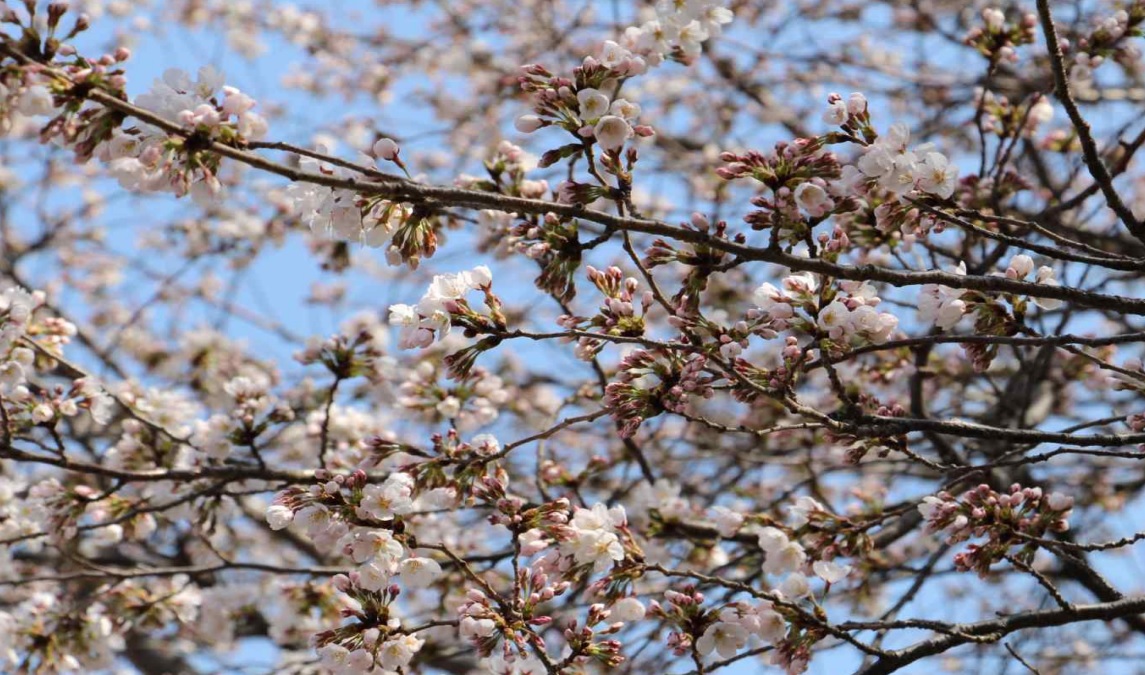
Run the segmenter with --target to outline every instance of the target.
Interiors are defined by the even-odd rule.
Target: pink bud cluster
[[[1068,521],[1074,502],[1072,497],[1058,493],[1043,493],[1041,488],[1023,488],[1016,483],[1006,492],[999,492],[983,483],[956,498],[945,492],[926,497],[918,508],[926,521],[928,530],[934,532],[945,531],[951,544],[973,538],[987,538],[985,543],[968,545],[967,550],[955,555],[955,565],[962,571],[974,571],[984,577],[992,564],[1010,555],[1028,565],[1037,549],[1037,543],[1029,541],[1056,532],[1063,532],[1069,529]]]
[[[658,348],[650,350],[639,350],[625,357],[620,364],[618,375],[605,388],[605,401],[613,416],[621,425],[620,434],[630,438],[644,421],[665,411],[684,412],[693,398],[711,398],[714,394],[711,384],[715,378],[706,372],[707,358],[697,354],[683,356],[677,352]]]
[[[1141,56],[1141,49],[1128,38],[1138,35],[1142,24],[1145,20],[1145,2],[1134,0],[1126,6],[1120,7],[1107,17],[1099,19],[1091,32],[1078,38],[1074,46],[1067,41],[1063,46],[1063,51],[1074,50],[1073,62],[1070,69],[1070,79],[1082,84],[1091,80],[1095,69],[1111,58],[1124,66],[1134,69]]]
[[[1007,23],[1004,11],[993,7],[987,7],[980,12],[984,25],[975,27],[969,30],[963,39],[964,43],[977,49],[981,54],[992,61],[1003,61],[1013,63],[1019,61],[1015,47],[1032,43],[1036,40],[1038,21],[1037,15],[1030,13],[1022,14],[1019,21],[1012,23]]]
[[[826,180],[837,178],[841,167],[834,153],[823,150],[824,144],[820,138],[800,138],[790,142],[779,141],[771,153],[766,154],[753,150],[745,153],[723,152],[719,158],[726,164],[717,170],[717,174],[726,181],[750,177],[778,193],[781,188],[796,189],[798,184],[814,178]],[[817,201],[809,196],[802,201],[812,203]],[[822,199],[822,195],[816,194],[817,198]]]
[[[639,281],[633,277],[625,277],[623,271],[614,266],[602,271],[587,265],[585,274],[605,298],[596,315],[589,317],[562,315],[556,322],[563,328],[580,331],[592,330],[607,335],[638,337],[644,334],[644,318],[653,302],[653,294],[649,291],[639,292]],[[603,341],[590,337],[580,337],[576,350],[577,357],[590,362],[597,355],[604,345]],[[641,314],[635,313],[638,301]]]

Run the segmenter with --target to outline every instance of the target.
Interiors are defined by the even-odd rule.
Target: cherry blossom
[[[1145,3],[964,7],[956,3],[901,3],[882,13],[830,6],[679,0],[633,3],[494,2],[388,3],[385,10],[285,3],[0,2],[0,251],[0,672],[199,672],[216,667],[348,673],[800,672],[829,669],[866,675],[966,666],[1103,673],[1138,651],[1144,605],[1124,567],[1144,537],[1130,517],[1144,492],[1133,472],[1145,445],[1140,288],[1145,231],[1137,117]]]
[[[734,657],[738,651],[746,645],[748,638],[748,632],[743,626],[737,623],[727,623],[719,621],[708,627],[696,642],[696,648],[699,654],[706,656],[716,652],[720,657],[727,658]]]

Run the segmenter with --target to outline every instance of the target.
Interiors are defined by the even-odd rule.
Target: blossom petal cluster
[[[217,156],[202,154],[195,146],[204,140],[234,143],[259,140],[268,132],[267,120],[253,110],[257,105],[254,99],[233,86],[224,86],[224,75],[210,66],[203,66],[194,80],[183,70],[171,69],[154,82],[151,90],[137,97],[134,103],[167,121],[192,131],[199,140],[183,139],[176,141],[163,129],[143,121],[133,132],[115,129],[109,140],[98,147],[98,155],[107,165],[110,172],[125,189],[144,192],[172,192],[180,196],[188,193],[202,204],[215,203],[222,189]],[[220,103],[217,94],[221,90],[223,95]]]
[[[624,558],[624,548],[617,533],[617,528],[627,525],[627,519],[624,508],[618,506],[610,509],[599,502],[590,509],[576,508],[569,524],[571,538],[562,545],[562,551],[573,558],[578,565],[590,565],[595,573],[603,572]]]
[[[387,246],[394,229],[407,221],[413,210],[407,205],[382,199],[366,199],[351,190],[295,181],[287,188],[286,194],[301,222],[314,231],[324,232],[331,238],[355,242],[374,248]],[[346,179],[358,176],[348,168],[309,157],[300,157],[299,168],[309,173]],[[392,155],[396,160],[396,152],[381,141],[375,149],[379,158]],[[386,255],[391,263],[397,263],[391,246]],[[327,148],[319,146],[318,152],[325,153]]]
[[[938,284],[928,284],[921,287],[918,302],[918,314],[921,321],[933,323],[937,327],[948,330],[956,325],[961,319],[967,310],[967,303],[962,300],[965,290]],[[965,264],[961,262],[953,271],[955,275],[963,276],[966,272]]]
[[[651,66],[659,65],[665,58],[674,58],[685,64],[693,64],[702,52],[702,43],[712,37],[720,35],[724,26],[733,21],[734,15],[723,3],[710,0],[659,0],[656,4],[656,17],[640,25],[627,28],[619,45],[606,43],[603,61],[621,60],[619,47],[638,55]]]
[[[389,308],[389,324],[401,327],[399,346],[404,349],[428,347],[436,339],[442,339],[449,334],[452,323],[451,314],[457,310],[458,303],[468,292],[478,290],[487,291],[492,285],[492,274],[487,266],[477,266],[471,270],[453,274],[436,275],[427,290],[417,305],[395,304]]]
[[[879,186],[900,197],[904,197],[915,190],[948,200],[953,194],[958,175],[957,167],[951,165],[946,156],[925,146],[911,150],[908,146],[911,132],[905,124],[899,123],[891,126],[888,132],[865,149],[857,164],[858,168],[866,178],[876,180]]]
[[[1016,280],[1023,281],[1033,272],[1035,283],[1047,286],[1059,286],[1053,268],[1043,265],[1034,270],[1035,266],[1032,258],[1024,254],[1018,254],[1012,258],[1004,274],[1007,278]],[[1061,299],[1038,297],[1031,297],[1033,302],[1044,309],[1050,310],[1059,308],[1062,304]]]

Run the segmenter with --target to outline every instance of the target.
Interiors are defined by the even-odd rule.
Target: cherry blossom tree
[[[1124,672],[1145,648],[1145,597],[1137,564],[1145,453],[1145,174],[1134,160],[1145,139],[1140,112],[1145,1],[1020,2],[715,0],[309,3],[216,0],[0,2],[0,671],[15,673],[663,673]],[[189,71],[135,56],[201,37],[220,47]]]

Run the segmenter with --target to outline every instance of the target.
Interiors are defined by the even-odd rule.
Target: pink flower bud
[[[379,159],[387,161],[395,161],[399,155],[400,147],[394,140],[387,137],[382,137],[373,144],[373,154]]]
[[[545,125],[543,120],[539,117],[535,115],[522,115],[515,120],[515,128],[522,133],[531,133],[539,129]]]

